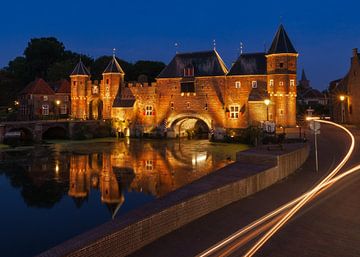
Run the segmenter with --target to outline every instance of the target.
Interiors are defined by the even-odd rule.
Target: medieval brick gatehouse
[[[268,119],[275,122],[279,126],[296,126],[296,82],[297,60],[298,55],[282,25],[280,25],[268,52],[241,54],[229,71],[215,48],[211,51],[177,54],[158,76],[155,83],[148,84],[140,83],[124,83],[124,73],[114,56],[104,71],[103,80],[99,83],[90,81],[90,73],[80,60],[71,75],[71,89],[72,117],[79,119],[113,119],[118,130],[128,134],[155,133],[166,134],[170,137],[183,136],[186,130],[196,127],[214,132],[216,136],[222,136],[228,128],[245,128],[251,125],[256,125],[263,121]],[[270,100],[269,107],[264,104],[265,98]]]

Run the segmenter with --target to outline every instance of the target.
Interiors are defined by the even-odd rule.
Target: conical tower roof
[[[70,76],[82,75],[89,76],[90,76],[90,73],[81,60],[81,58],[79,62],[76,66]]]
[[[290,53],[297,53],[288,36],[282,24],[280,26],[274,38],[270,48],[268,52],[268,54]]]
[[[103,73],[104,74],[112,73],[125,74],[120,65],[116,59],[115,55],[113,55],[113,57],[106,68]]]

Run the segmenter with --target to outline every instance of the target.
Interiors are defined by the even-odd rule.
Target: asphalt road
[[[315,172],[315,160],[312,146],[310,157],[300,170],[286,179],[250,197],[241,200],[203,217],[165,236],[135,252],[132,256],[193,256],[203,251],[234,232],[281,205],[295,198],[309,189],[340,161],[347,151],[350,141],[347,135],[339,129],[326,125],[322,125],[321,134],[318,138],[319,152],[319,172]],[[322,195],[305,208],[269,241],[256,256],[360,256],[360,246],[357,250],[357,244],[360,245],[360,219],[357,215],[357,210],[360,216],[360,175],[354,174],[340,182],[327,192]],[[356,144],[355,155],[345,167],[351,167],[356,163],[360,163],[360,145]],[[232,256],[241,256],[244,249],[241,249]],[[355,131],[358,140],[360,143],[360,133]]]

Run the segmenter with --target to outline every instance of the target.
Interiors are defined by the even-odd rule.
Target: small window
[[[175,103],[171,102],[171,110],[174,110],[174,104]]]
[[[208,110],[208,104],[206,102],[205,105],[204,109],[207,110]]]
[[[109,79],[106,79],[106,84],[109,84]]]
[[[284,67],[284,63],[280,62],[279,65],[280,68],[283,68]]]
[[[145,165],[145,169],[149,171],[153,170],[153,160],[146,160]]]
[[[240,107],[237,105],[234,105],[230,106],[230,118],[233,119],[238,119],[239,115]]]
[[[352,105],[349,105],[349,114],[352,114]]]
[[[43,96],[43,101],[48,101],[48,96],[46,95]]]
[[[96,85],[94,85],[93,88],[93,94],[98,94],[99,92],[99,87]]]
[[[281,80],[279,83],[280,86],[283,86],[283,82]]]
[[[193,82],[189,82],[187,83],[181,83],[181,93],[194,93],[195,91],[195,86]]]
[[[188,66],[184,68],[184,77],[194,77],[194,67],[192,65],[188,65]]]
[[[294,80],[290,80],[290,86],[295,86],[295,81]]]
[[[239,89],[240,87],[241,89],[241,82],[240,81],[236,81],[235,84],[235,88]]]
[[[64,99],[65,102],[68,102],[69,100],[69,96],[65,96]]]
[[[73,85],[76,86],[76,81],[73,81]]]
[[[269,83],[270,87],[273,87],[274,85],[274,80],[272,79],[270,79]]]
[[[257,88],[257,81],[252,81],[252,88]]]
[[[190,102],[187,102],[187,107],[189,110],[190,106]]]
[[[153,107],[151,105],[147,105],[145,109],[145,115],[148,116],[152,116],[153,114]]]
[[[283,109],[279,109],[280,116],[281,115],[285,114],[284,113]]]
[[[60,114],[67,114],[67,105],[65,104],[61,106],[60,110]]]
[[[42,105],[42,115],[49,115],[49,105],[45,104],[47,105]]]

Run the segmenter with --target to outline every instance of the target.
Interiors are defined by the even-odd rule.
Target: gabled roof
[[[90,73],[81,60],[79,62],[74,69],[70,76],[81,75],[90,76]]]
[[[134,106],[135,102],[135,97],[131,91],[128,87],[122,87],[115,98],[113,103],[113,107],[124,108],[131,108]]]
[[[219,76],[224,75],[228,72],[227,68],[225,64],[215,49],[210,51],[196,52],[188,53],[184,53],[176,54],[172,60],[162,71],[158,76],[158,78],[172,78],[183,77],[185,67],[189,67],[191,64],[194,68],[194,77],[209,76]]]
[[[268,52],[268,54],[290,53],[297,53],[290,40],[282,24],[280,26],[274,38],[270,48]]]
[[[110,73],[112,73],[125,74],[120,65],[116,59],[116,58],[114,55],[113,57],[104,71],[103,74]]]
[[[249,53],[245,54],[241,54],[231,68],[228,74],[226,75],[249,75],[262,74],[266,74],[266,60],[265,53]]]
[[[308,99],[311,98],[309,99],[318,98],[324,98],[324,93],[323,95],[320,91],[316,89],[311,88],[302,93],[300,97],[304,99]]]
[[[55,93],[51,87],[50,88],[49,84],[42,79],[40,78],[39,78],[34,81],[29,83],[20,93],[21,94],[32,94],[47,95],[51,95],[55,94]]]
[[[71,93],[71,87],[69,81],[65,79],[61,79],[61,80],[54,82],[49,83],[49,84],[53,90],[57,93],[62,93],[66,94],[67,93]]]
[[[258,82],[258,86],[256,88],[252,88],[252,89],[249,96],[248,101],[262,101],[269,98],[269,95],[266,89],[266,84],[260,84],[260,86]]]

